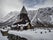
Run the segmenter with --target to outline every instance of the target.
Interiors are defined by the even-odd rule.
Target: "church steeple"
[[[24,6],[23,7],[20,13],[20,20],[22,20],[14,24],[15,25],[20,24],[18,26],[19,28],[23,26],[21,24],[25,25],[23,27],[23,29],[27,30],[25,29],[28,29],[32,28],[32,27],[30,23],[30,20],[28,16],[27,12]],[[27,24],[27,25],[26,26],[26,24]],[[22,26],[19,26],[20,25]]]
[[[25,6],[24,5],[21,11],[21,13],[27,13]]]

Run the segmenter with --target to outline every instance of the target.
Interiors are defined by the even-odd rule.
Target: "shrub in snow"
[[[46,30],[45,33],[47,33]]]
[[[19,35],[8,34],[8,39],[11,40],[28,40],[26,38],[18,36]]]
[[[48,31],[51,32],[51,30]]]
[[[28,40],[25,38],[21,38],[21,40]]]
[[[43,33],[41,32],[40,32],[41,34]]]
[[[35,33],[37,33],[36,31]]]

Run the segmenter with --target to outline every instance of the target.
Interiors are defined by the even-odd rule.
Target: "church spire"
[[[25,10],[25,6],[24,5],[21,11],[21,13],[27,13],[26,8]]]

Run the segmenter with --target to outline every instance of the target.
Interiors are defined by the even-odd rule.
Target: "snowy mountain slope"
[[[44,22],[53,24],[53,7],[48,7],[46,8],[39,8],[37,14],[36,18],[35,17],[34,20],[35,23],[35,19],[37,19],[37,21],[39,17],[39,22],[40,20],[43,24]]]
[[[19,12],[15,11],[13,12],[11,12],[5,16],[2,20],[2,22],[0,22],[0,26],[5,25],[11,25],[18,20],[19,20]]]
[[[6,16],[1,19],[2,21],[3,22],[4,22],[10,19],[11,18],[13,18],[13,16],[16,16],[20,13],[17,11],[13,11],[15,12],[11,12],[6,15]]]
[[[38,10],[29,10],[28,12],[28,16],[31,21],[35,15],[36,15],[37,11]]]

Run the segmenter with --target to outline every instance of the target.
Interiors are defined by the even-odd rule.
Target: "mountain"
[[[31,21],[32,26],[33,25],[40,24],[46,25],[47,24],[53,24],[53,7],[47,7],[45,8],[40,8],[37,10],[28,10],[27,13],[28,11],[28,16]],[[17,11],[13,11],[15,12],[11,12],[8,14],[2,19],[1,18],[2,22],[1,20],[0,24],[4,24],[7,25],[5,24],[9,25],[13,24],[15,22],[19,21],[19,14],[21,14]]]
[[[19,18],[19,12],[17,11],[12,12],[8,13],[5,17],[1,19],[2,21],[0,23],[1,27],[3,25],[10,25],[14,23],[15,22],[17,21],[15,20],[19,20],[16,18]]]
[[[36,16],[35,14],[36,18],[34,18],[33,24],[36,25],[38,20],[38,23],[40,23],[44,25],[50,25],[48,24],[53,25],[53,7],[47,7],[45,8],[40,8],[37,10],[37,14]]]
[[[48,7],[46,8],[42,8],[38,9],[37,15],[37,19],[38,17],[42,22],[46,22],[49,23],[53,22],[52,20],[53,20],[52,16],[53,18],[53,7]]]
[[[15,12],[11,12],[6,15],[6,16],[1,19],[2,21],[3,22],[4,22],[10,19],[10,18],[14,18],[13,17],[18,15],[20,13],[17,11],[13,11]]]
[[[36,15],[37,11],[38,10],[29,10],[28,12],[28,16],[31,21],[35,15]]]

